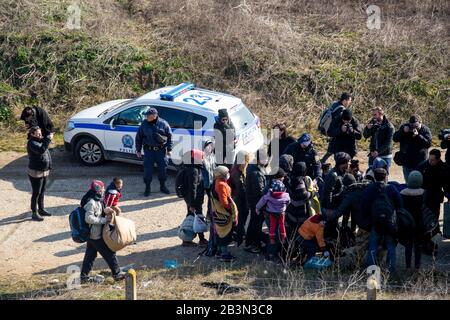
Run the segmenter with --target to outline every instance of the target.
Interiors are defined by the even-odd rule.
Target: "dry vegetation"
[[[201,86],[230,92],[239,96],[261,117],[267,126],[283,118],[295,132],[314,129],[322,108],[344,90],[356,93],[355,111],[364,122],[371,106],[381,104],[388,108],[390,117],[399,125],[409,113],[420,112],[434,131],[447,124],[450,117],[449,86],[449,66],[450,5],[448,1],[378,1],[382,11],[382,30],[369,30],[366,26],[368,1],[244,0],[221,1],[213,0],[135,0],[79,1],[81,9],[81,30],[65,30],[68,1],[42,0],[7,0],[0,3],[0,51],[3,61],[0,71],[0,120],[12,131],[20,130],[12,119],[12,115],[29,102],[28,95],[30,88],[38,93],[40,102],[55,116],[61,128],[69,115],[82,108],[107,99],[136,96],[154,88],[183,81],[191,81]]]

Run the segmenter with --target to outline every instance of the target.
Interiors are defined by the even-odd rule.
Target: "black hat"
[[[344,120],[348,120],[349,122],[352,118],[352,113],[349,109],[345,109],[342,113],[342,119]]]
[[[351,159],[350,155],[344,152],[339,152],[335,154],[334,159],[336,163],[337,167],[338,166],[342,164],[348,163]]]
[[[227,110],[228,109],[219,109],[218,111],[218,115],[219,119],[226,118],[224,117],[229,117]]]
[[[356,183],[356,177],[355,179],[354,175],[348,173],[344,175],[342,182],[345,187],[349,187],[351,185]]]

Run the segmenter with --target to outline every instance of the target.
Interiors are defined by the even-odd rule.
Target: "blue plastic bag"
[[[332,261],[328,258],[313,256],[315,257],[313,257],[307,261],[303,267],[304,269],[308,269],[321,270],[329,267],[332,265]]]

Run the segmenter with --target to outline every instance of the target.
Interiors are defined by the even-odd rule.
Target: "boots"
[[[51,214],[44,209],[39,209],[38,211],[39,215],[44,216],[42,217],[47,216],[52,216]]]
[[[149,195],[150,197],[151,189],[151,184],[149,183],[145,183],[146,187],[145,189],[144,196],[148,197]]]
[[[165,194],[170,194],[170,192],[166,186],[165,183],[165,181],[161,181],[160,184],[160,191]]]
[[[39,222],[44,220],[44,219],[38,212],[34,211],[32,213],[32,220],[36,221],[40,221]]]

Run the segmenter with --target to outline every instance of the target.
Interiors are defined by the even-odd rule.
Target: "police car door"
[[[140,125],[145,118],[145,112],[151,107],[147,105],[143,105],[141,106],[133,106],[120,112],[108,120],[109,128],[105,133],[106,148],[112,158],[117,158],[137,160],[135,141],[136,134]]]

